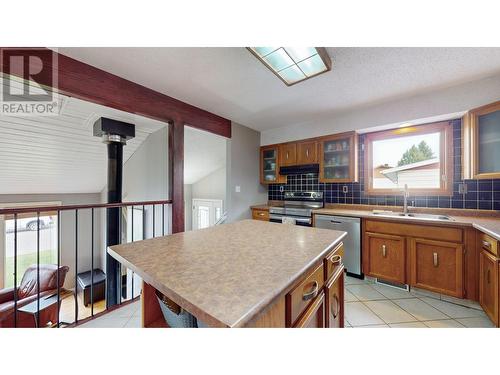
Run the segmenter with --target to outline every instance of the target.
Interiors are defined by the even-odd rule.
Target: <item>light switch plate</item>
[[[239,186],[235,186],[235,191],[236,193],[240,193],[241,191],[241,187]]]

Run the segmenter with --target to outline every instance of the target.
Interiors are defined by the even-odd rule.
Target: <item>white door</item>
[[[192,222],[193,230],[207,228],[214,225],[217,220],[221,217],[222,213],[222,200],[202,199],[193,199],[193,209]]]

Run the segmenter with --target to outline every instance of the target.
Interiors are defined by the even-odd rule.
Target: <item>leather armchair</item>
[[[32,302],[37,300],[37,265],[31,265],[26,271],[18,288],[8,288],[0,290],[0,327],[14,327],[14,297],[17,292],[17,309]],[[49,264],[39,265],[40,285],[40,299],[51,295],[57,292],[57,266]],[[40,311],[40,326],[43,327],[49,322],[56,322],[58,313],[57,308],[57,304]],[[32,317],[26,314],[22,314],[18,312],[17,317],[18,317],[17,326],[27,328],[34,327],[34,322]],[[69,267],[62,265],[59,269],[59,287],[62,288]]]

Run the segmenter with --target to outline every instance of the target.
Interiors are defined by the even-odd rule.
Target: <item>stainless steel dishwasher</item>
[[[347,232],[347,236],[343,239],[344,247],[344,255],[343,262],[347,271],[347,273],[357,277],[363,277],[361,269],[360,226],[360,218],[339,216],[323,215],[315,215],[315,227],[343,231]]]

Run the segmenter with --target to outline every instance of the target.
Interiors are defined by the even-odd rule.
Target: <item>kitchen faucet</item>
[[[408,215],[408,202],[407,202],[409,195],[408,186],[406,183],[404,186],[403,196],[404,200],[403,214],[406,215]]]

